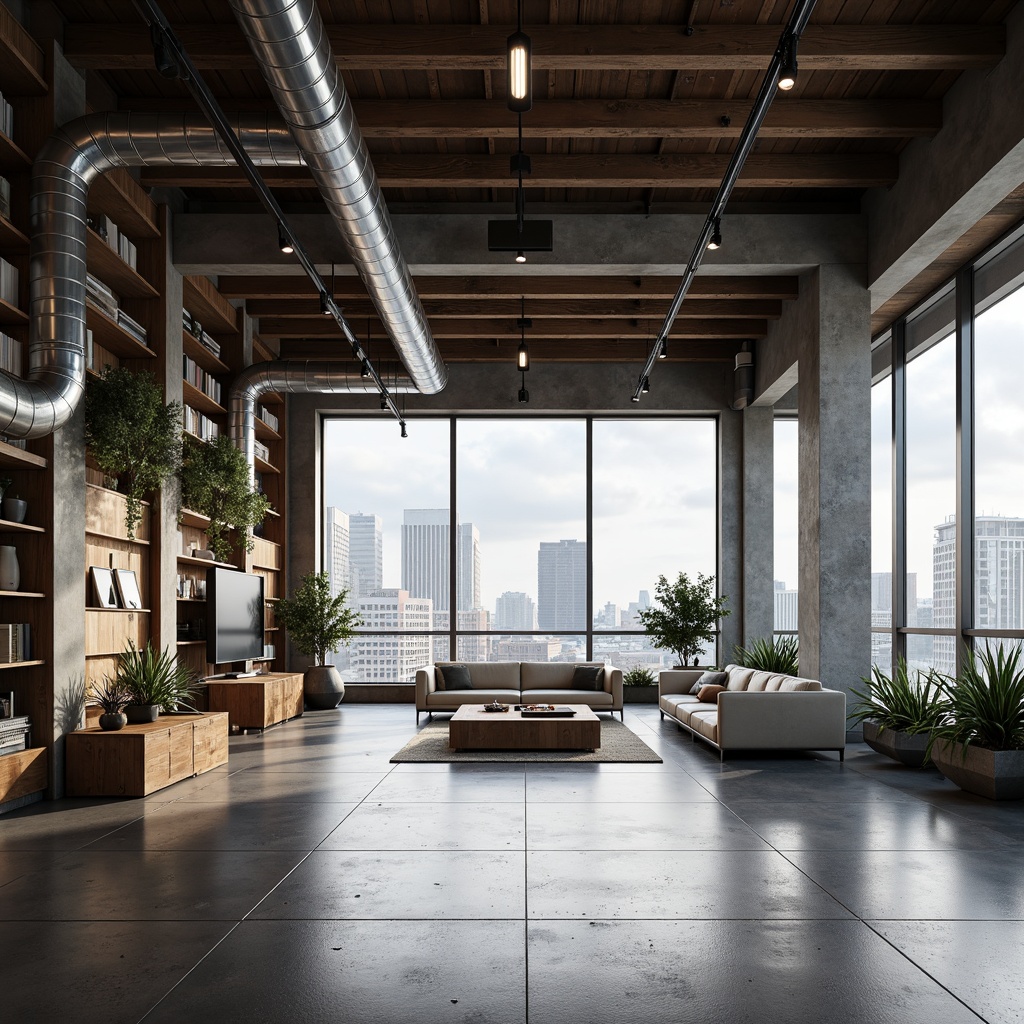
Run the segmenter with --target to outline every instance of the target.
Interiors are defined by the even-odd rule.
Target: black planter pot
[[[128,723],[133,724],[138,724],[155,722],[159,716],[160,706],[155,704],[130,704],[125,707],[124,712]]]
[[[307,669],[304,675],[304,697],[306,705],[313,710],[329,710],[337,707],[344,698],[345,688],[343,681],[335,666],[316,666]]]
[[[99,720],[100,728],[105,731],[116,731],[124,728],[127,723],[127,716],[123,713],[105,713],[100,715]]]

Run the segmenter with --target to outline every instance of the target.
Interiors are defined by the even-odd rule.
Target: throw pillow
[[[725,672],[711,671],[704,671],[689,691],[691,695],[697,695],[702,687],[706,685],[715,685],[726,686],[728,679],[728,674]]]
[[[442,678],[443,689],[447,691],[464,690],[470,690],[474,688],[471,679],[470,671],[467,665],[453,665],[437,666]]]
[[[726,690],[725,686],[713,684],[705,684],[699,691],[697,695],[699,703],[706,703],[717,704],[718,700],[718,695]]]
[[[571,688],[588,691],[597,692],[604,690],[603,681],[604,670],[603,666],[576,666],[574,671],[571,683]]]

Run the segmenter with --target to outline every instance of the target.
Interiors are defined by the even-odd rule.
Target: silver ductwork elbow
[[[257,60],[278,107],[340,231],[351,258],[413,382],[422,393],[434,394],[446,387],[447,374],[399,246],[366,146],[355,118],[315,0],[230,0],[231,6]]]

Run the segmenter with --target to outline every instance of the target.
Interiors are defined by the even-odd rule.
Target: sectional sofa
[[[494,701],[511,704],[526,703],[585,704],[597,712],[623,713],[623,683],[621,670],[598,663],[440,662],[416,673],[416,719],[423,713],[454,712],[465,703],[484,704]],[[468,668],[472,689],[445,689],[444,668],[455,665]],[[601,669],[597,676],[597,690],[572,687],[576,667]]]
[[[724,669],[725,678],[721,692],[705,693],[704,699],[691,692],[703,674],[701,669],[664,671],[659,674],[659,707],[662,719],[667,715],[692,734],[718,750],[723,760],[727,751],[768,749],[775,750],[837,750],[843,761],[846,735],[846,705],[844,692],[824,689],[819,681],[753,670],[730,665]]]

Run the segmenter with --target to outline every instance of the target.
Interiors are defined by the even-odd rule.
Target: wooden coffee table
[[[503,713],[484,712],[481,705],[465,704],[456,711],[449,723],[449,748],[463,750],[594,750],[600,747],[600,719],[587,705],[572,705],[576,713],[573,717],[523,717],[521,712],[511,709]]]

